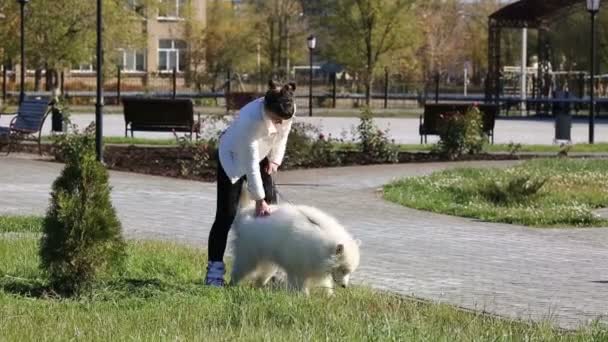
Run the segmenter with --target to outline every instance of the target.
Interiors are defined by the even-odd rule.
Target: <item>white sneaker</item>
[[[224,278],[225,270],[224,263],[220,261],[221,262],[215,262],[209,261],[207,268],[207,274],[205,280],[205,285],[217,287],[223,287],[225,284]]]

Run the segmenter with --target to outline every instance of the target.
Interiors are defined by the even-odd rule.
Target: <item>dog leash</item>
[[[274,175],[272,178],[271,176],[272,187],[275,197],[277,204],[279,204],[279,197],[284,200],[288,203],[292,205],[294,205],[293,203],[286,198],[283,194],[279,192],[276,186],[275,179]]]

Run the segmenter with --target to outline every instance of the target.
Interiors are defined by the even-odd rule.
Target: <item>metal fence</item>
[[[144,72],[126,72],[117,68],[113,75],[105,77],[104,92],[106,104],[118,104],[122,96],[144,95],[170,97],[186,97],[194,99],[200,106],[226,106],[225,95],[232,92],[261,92],[266,86],[260,77],[239,75],[236,77],[227,72],[225,77],[219,82],[219,87],[213,91],[188,79],[187,75],[176,71],[148,73]],[[371,107],[392,109],[407,108],[418,108],[426,102],[482,102],[486,100],[483,84],[469,84],[465,87],[463,78],[436,75],[425,79],[410,79],[398,74],[393,74],[388,71],[374,79],[371,90],[372,98]],[[589,78],[583,73],[553,73],[551,79],[539,82],[535,75],[529,76],[526,97],[526,113],[538,113],[549,112],[553,101],[553,90],[566,90],[569,95],[566,100],[572,104],[571,109],[577,113],[587,108],[589,87]],[[313,79],[313,106],[320,108],[357,108],[365,103],[365,91],[361,83],[344,73],[319,75]],[[96,82],[94,71],[84,72],[64,72],[59,74],[57,82],[61,92],[72,104],[90,105],[94,103]],[[508,75],[501,78],[501,102],[504,114],[513,112],[522,105],[519,87],[520,79],[518,75]],[[2,103],[15,102],[19,93],[18,78],[14,71],[2,69]],[[49,95],[46,76],[43,71],[38,73],[28,72],[25,79],[25,89],[28,94],[41,95]],[[298,108],[308,108],[309,86],[309,77],[295,77],[298,87],[296,92]],[[602,112],[608,109],[608,75],[597,77],[596,90],[599,106]]]

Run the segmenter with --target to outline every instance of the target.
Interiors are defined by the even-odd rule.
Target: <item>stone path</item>
[[[495,129],[495,142],[506,144],[510,142],[525,144],[552,144],[554,136],[554,121],[544,120],[518,119],[497,119]],[[390,137],[398,143],[407,144],[417,144],[421,141],[418,134],[419,118],[378,118],[374,120],[380,129],[389,129]],[[348,140],[354,136],[350,133],[358,124],[358,118],[338,117],[309,117],[303,116],[296,119],[300,121],[310,123],[320,128],[326,135],[330,134],[336,138],[340,138],[344,135]],[[117,114],[105,115],[104,122],[104,136],[124,136],[124,116]],[[588,141],[588,124],[583,121],[576,121],[573,125],[571,134],[573,141],[579,143]],[[596,125],[595,138],[596,142],[608,142],[608,121],[599,118]],[[72,119],[79,127],[83,128],[94,121],[94,115],[82,114],[80,115],[73,115]],[[160,138],[172,138],[171,133],[136,132],[135,137]],[[0,121],[0,126],[7,126],[12,116],[1,116]],[[50,132],[51,120],[47,120],[43,129],[45,133]],[[437,137],[429,136],[429,143],[437,141]],[[213,132],[217,129],[209,129]]]
[[[377,188],[395,177],[420,175],[446,168],[464,165],[460,163],[432,163],[290,171],[279,175],[280,192],[290,201],[318,206],[343,221],[362,242],[362,266],[354,276],[354,281],[378,288],[512,317],[552,320],[563,327],[572,328],[608,313],[608,229],[532,229],[523,227],[488,223],[412,210],[383,201],[378,197]],[[118,172],[111,172],[112,195],[127,236],[131,238],[164,239],[205,246],[215,207],[215,185],[211,184]],[[0,214],[43,214],[48,204],[50,185],[62,168],[59,164],[35,161],[11,155],[0,159]],[[504,167],[513,162],[470,162],[465,165]]]

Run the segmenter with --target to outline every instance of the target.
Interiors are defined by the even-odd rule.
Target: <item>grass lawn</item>
[[[201,285],[203,265],[206,259],[202,250],[164,242],[142,241],[129,243],[127,268],[121,275],[106,275],[88,295],[75,299],[61,299],[45,294],[45,279],[38,266],[38,234],[31,233],[23,235],[0,235],[0,339],[10,341],[47,340],[119,341],[128,340],[153,340],[258,341],[262,340],[281,341],[321,340],[342,341],[596,341],[608,339],[608,330],[596,323],[571,333],[552,328],[547,324],[526,324],[459,310],[447,305],[424,303],[360,287],[339,291],[331,300],[317,294],[307,298],[280,290],[260,290],[247,287],[213,289]],[[0,220],[2,231],[32,231],[29,219],[12,218]]]
[[[608,207],[608,160],[564,159],[541,159],[529,161],[507,169],[486,169],[462,168],[437,172],[428,176],[409,178],[396,181],[383,187],[385,199],[410,207],[440,213],[480,219],[486,221],[511,223],[542,227],[561,226],[608,226],[608,221],[601,219],[593,214],[592,210],[603,207]],[[543,185],[537,193],[533,192],[534,184]]]
[[[169,147],[173,146],[177,146],[178,144],[177,140],[173,137],[169,138],[159,138],[155,139],[149,138],[141,138],[119,137],[104,137],[104,144],[130,145],[142,145],[165,146]],[[50,142],[52,141],[50,136],[43,136],[42,139],[43,142]]]
[[[602,143],[590,144],[582,143],[580,144],[574,144],[569,148],[568,152],[585,153],[608,153],[608,143]],[[563,149],[558,145],[522,145],[516,150],[519,152],[530,152],[534,153],[551,152],[556,153]],[[487,152],[511,152],[514,148],[506,144],[496,144],[494,145],[487,145]]]

